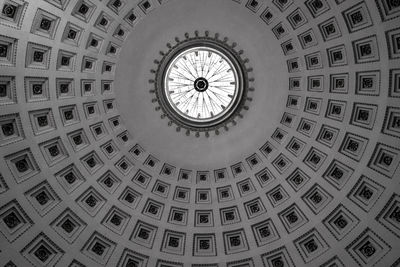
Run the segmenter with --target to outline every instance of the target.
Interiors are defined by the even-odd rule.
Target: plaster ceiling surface
[[[175,165],[193,169],[207,169],[211,166],[215,168],[241,160],[241,153],[250,154],[259,148],[265,141],[265,136],[270,136],[277,127],[286,103],[288,77],[286,69],[286,63],[280,52],[280,43],[276,41],[271,31],[265,31],[265,24],[252,14],[245,10],[237,8],[237,3],[230,1],[186,1],[182,3],[178,1],[171,1],[162,8],[155,10],[151,16],[146,16],[133,31],[138,32],[139,38],[132,33],[125,42],[116,71],[115,88],[118,107],[126,126],[139,141],[150,151],[161,158],[166,158]],[[258,91],[250,95],[252,101],[248,103],[249,110],[243,113],[244,119],[237,119],[238,127],[229,127],[229,134],[216,135],[210,131],[210,138],[205,139],[203,134],[197,139],[193,133],[187,138],[183,130],[178,134],[175,127],[166,127],[169,121],[160,119],[161,112],[154,112],[156,105],[151,102],[155,95],[149,93],[153,86],[148,81],[155,78],[150,71],[158,67],[153,61],[161,58],[159,51],[167,51],[167,43],[176,44],[175,37],[180,38],[183,42],[185,33],[195,36],[195,31],[204,36],[206,30],[213,38],[216,32],[220,34],[220,39],[227,37],[230,43],[236,42],[238,46],[237,50],[243,49],[245,57],[249,59],[249,65],[255,70],[250,74],[255,80],[253,86]]]
[[[395,0],[140,0],[0,0],[0,266],[240,266],[400,266],[400,189],[399,185],[400,139],[400,2]],[[207,132],[181,128],[161,109],[158,96],[154,93],[157,71],[165,56],[182,43],[197,38],[208,38],[232,48],[238,56],[250,83],[245,103],[233,119]]]

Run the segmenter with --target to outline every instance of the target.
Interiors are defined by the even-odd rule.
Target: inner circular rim
[[[207,90],[209,85],[208,80],[202,77],[198,78],[197,78],[194,83],[194,89],[199,92],[203,92]]]
[[[238,74],[238,67],[232,61],[232,59],[223,52],[215,48],[203,45],[196,46],[192,46],[189,48],[183,50],[179,53],[173,56],[167,65],[166,71],[164,72],[163,87],[163,94],[166,96],[168,104],[177,115],[190,122],[199,123],[199,127],[203,127],[202,123],[212,123],[216,121],[220,121],[225,115],[230,114],[233,108],[237,105],[238,99],[240,92],[241,81]],[[172,69],[177,61],[186,54],[193,52],[194,51],[208,51],[214,53],[218,55],[227,62],[231,69],[233,73],[235,82],[235,87],[232,99],[230,101],[228,106],[224,107],[223,111],[211,117],[207,118],[196,118],[188,115],[180,110],[171,99],[168,86],[168,79],[170,75]],[[199,79],[195,80],[203,81],[207,82],[207,89],[200,88],[196,89],[196,81],[193,85],[195,90],[199,92],[204,92],[208,89],[209,83],[204,77],[199,77],[205,80]]]

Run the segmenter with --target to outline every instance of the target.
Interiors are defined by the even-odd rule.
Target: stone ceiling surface
[[[0,266],[225,266],[229,267],[290,266],[400,266],[400,169],[400,0],[49,0],[0,0]],[[154,93],[154,79],[163,57],[174,47],[190,39],[202,37],[225,43],[240,54],[250,82],[246,103],[234,121],[205,133],[182,129],[164,114]]]

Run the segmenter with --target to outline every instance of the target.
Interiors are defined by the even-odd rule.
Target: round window
[[[209,122],[217,120],[225,115],[232,107],[238,97],[239,89],[239,83],[237,71],[230,59],[221,52],[215,49],[207,47],[194,47],[185,50],[178,54],[172,59],[167,68],[164,79],[164,92],[172,109],[185,119],[195,122]]]
[[[208,37],[196,37],[187,39],[174,46],[170,46],[168,53],[163,54],[163,59],[158,62],[158,68],[156,72],[155,83],[157,100],[165,116],[178,126],[195,132],[216,130],[221,127],[225,127],[230,122],[234,123],[234,118],[238,116],[247,99],[248,83],[247,69],[244,62],[240,56],[241,53],[237,52],[226,42]]]

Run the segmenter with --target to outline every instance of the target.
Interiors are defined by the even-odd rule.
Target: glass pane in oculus
[[[180,116],[193,122],[211,122],[220,118],[230,111],[239,95],[239,82],[237,70],[232,62],[229,58],[219,51],[210,47],[193,47],[183,51],[175,56],[170,62],[165,73],[164,80],[164,88],[169,104]]]

